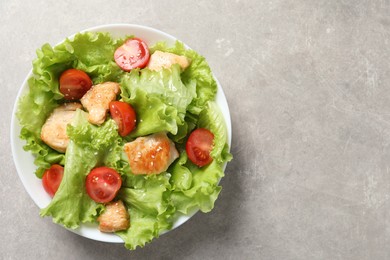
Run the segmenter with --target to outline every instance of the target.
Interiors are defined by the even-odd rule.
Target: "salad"
[[[101,232],[113,232],[122,238],[127,249],[133,249],[144,245],[163,232],[170,229],[178,216],[188,214],[198,209],[205,213],[211,211],[222,187],[217,185],[223,174],[223,164],[232,159],[227,142],[227,131],[223,117],[215,101],[217,86],[210,69],[204,58],[178,41],[172,47],[161,41],[150,47],[141,39],[133,36],[117,39],[107,33],[95,32],[78,33],[55,47],[45,44],[37,52],[37,57],[33,62],[33,75],[28,81],[29,91],[19,99],[17,114],[21,127],[20,138],[26,141],[24,148],[35,156],[36,176],[42,179],[42,188],[53,198],[48,206],[40,210],[40,216],[51,216],[54,222],[74,230],[84,223],[97,223]]]

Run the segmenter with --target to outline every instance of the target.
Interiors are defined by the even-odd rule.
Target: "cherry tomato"
[[[132,106],[129,104],[125,102],[117,101],[112,101],[109,105],[111,115],[117,124],[119,129],[118,128],[119,133],[122,137],[127,135],[135,128],[136,122],[136,114]]]
[[[122,45],[115,51],[114,56],[115,61],[120,68],[125,71],[129,71],[136,68],[144,68],[147,64],[149,60],[150,56],[148,47],[145,42],[138,38],[133,38],[126,40],[124,44]]]
[[[78,100],[90,89],[92,85],[92,81],[88,75],[83,71],[76,69],[68,69],[61,74],[59,82],[60,86],[60,91],[64,96],[65,100]]]
[[[54,196],[57,191],[59,187],[63,177],[64,167],[61,166],[61,165],[55,164],[45,171],[43,176],[42,179],[42,183],[45,190],[51,197],[55,197]]]
[[[191,133],[187,141],[186,146],[186,151],[189,159],[195,164],[200,167],[204,166],[212,162],[212,158],[210,154],[213,147],[214,135],[209,130],[202,128],[198,128]]]
[[[114,199],[121,186],[122,182],[121,178],[118,172],[113,169],[106,167],[99,167],[94,169],[87,175],[85,183],[87,193],[91,198],[91,199],[99,203],[105,203],[109,202]]]

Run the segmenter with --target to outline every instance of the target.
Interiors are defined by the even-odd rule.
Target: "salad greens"
[[[38,167],[36,174],[40,179],[45,170],[55,163],[65,165],[64,177],[58,190],[49,205],[40,212],[41,216],[52,216],[54,222],[73,229],[86,222],[95,222],[97,217],[105,208],[104,204],[94,202],[85,192],[85,176],[95,167],[104,165],[116,169],[122,176],[122,187],[116,197],[126,203],[130,216],[130,226],[128,230],[116,232],[124,241],[127,248],[132,249],[144,245],[162,232],[171,228],[177,216],[191,212],[198,208],[204,212],[210,211],[213,207],[221,188],[218,183],[223,174],[223,164],[232,159],[227,142],[227,135],[225,123],[221,113],[214,101],[217,90],[217,86],[210,69],[204,58],[192,50],[187,50],[180,41],[170,48],[163,41],[150,48],[151,53],[157,50],[183,55],[191,60],[190,66],[182,72],[178,65],[159,71],[151,71],[147,69],[124,72],[117,66],[113,58],[114,50],[123,43],[124,39],[114,39],[107,33],[78,33],[73,39],[68,39],[53,48],[47,44],[37,51],[37,58],[33,63],[33,76],[28,81],[30,91],[19,100],[17,115],[22,127],[20,137],[26,141],[24,149],[35,155],[35,163]],[[137,114],[137,127],[126,139],[119,136],[115,121],[109,118],[100,126],[91,125],[86,118],[87,112],[78,110],[72,124],[68,126],[67,131],[70,141],[65,155],[52,149],[41,140],[40,133],[43,124],[52,111],[65,100],[59,90],[58,79],[62,72],[71,67],[85,71],[96,84],[107,81],[119,82],[121,86],[121,99],[133,106]],[[143,136],[159,132],[167,132],[181,155],[166,171],[157,175],[135,175],[131,173],[127,157],[123,151],[124,144],[139,136]],[[185,150],[185,142],[190,132],[197,127],[207,128],[215,135],[214,146],[211,154],[214,160],[211,164],[200,168],[188,160]]]
[[[185,135],[176,136],[178,132],[184,132],[177,129],[183,127],[188,128],[185,120],[186,110],[190,103],[196,96],[196,82],[193,80],[186,85],[180,79],[181,70],[179,65],[175,63],[170,70],[166,69],[159,71],[143,70],[140,75],[139,70],[132,70],[129,74],[124,76],[121,82],[122,90],[122,96],[123,100],[131,104],[137,112],[137,115],[143,120],[137,124],[137,128],[132,132],[131,136],[135,137],[148,135],[149,134],[164,131],[169,132],[177,138],[184,138]]]
[[[106,156],[106,150],[112,146],[119,137],[116,124],[113,120],[106,121],[102,126],[98,127],[88,123],[87,117],[87,113],[77,109],[76,115],[72,124],[68,130],[68,134],[71,140],[67,148],[65,159],[64,175],[59,188],[50,204],[41,211],[41,216],[53,216],[53,221],[64,225],[69,228],[77,228],[81,222],[92,222],[99,212],[104,208],[102,204],[97,203],[91,199],[84,188],[85,178],[90,171],[97,165],[101,165],[104,161]]]

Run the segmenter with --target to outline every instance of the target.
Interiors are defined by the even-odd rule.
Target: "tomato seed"
[[[193,149],[194,153],[197,158],[198,159],[202,161],[207,159],[207,154],[205,154],[202,150],[197,147],[194,147]]]

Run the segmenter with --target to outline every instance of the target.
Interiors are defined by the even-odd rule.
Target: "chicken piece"
[[[162,69],[163,68],[169,68],[174,64],[179,64],[182,69],[184,70],[188,67],[190,63],[188,59],[184,56],[180,56],[172,53],[157,51],[155,51],[150,57],[149,63],[148,63],[147,67],[151,70],[158,71]]]
[[[69,138],[66,133],[67,125],[71,123],[77,109],[81,109],[82,107],[80,103],[64,103],[64,104],[56,108],[51,114],[46,121],[42,127],[41,132],[41,137],[42,141],[46,143],[47,145],[61,153],[65,153],[67,147],[69,143]]]
[[[105,211],[96,219],[99,223],[99,230],[102,232],[109,232],[109,233],[128,229],[130,225],[130,217],[122,201],[118,199],[118,201],[107,203]]]
[[[158,174],[167,170],[169,166],[175,159],[179,157],[179,154],[175,147],[174,143],[169,139],[165,133],[159,133],[144,137],[139,137],[133,141],[125,144],[124,149],[127,156],[129,160],[130,167],[133,174]]]
[[[107,82],[100,84],[92,86],[92,87],[80,100],[82,104],[89,112],[88,119],[89,122],[96,125],[101,125],[105,120],[107,113],[109,109],[109,103],[115,100],[120,91],[120,84],[113,82]]]

